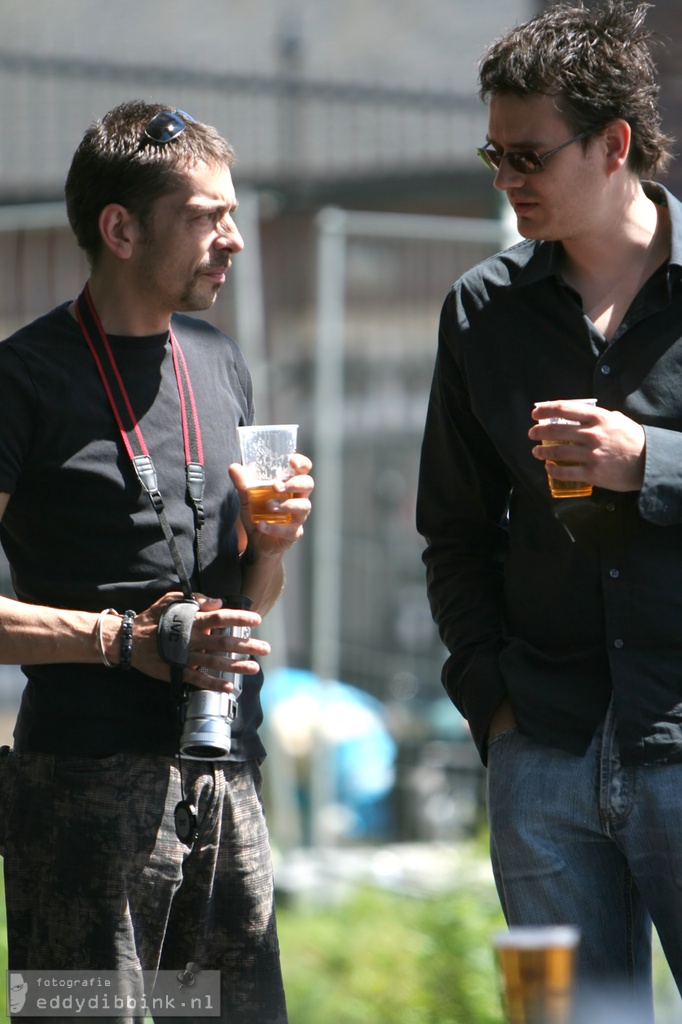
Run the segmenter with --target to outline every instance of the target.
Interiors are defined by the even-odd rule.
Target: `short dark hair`
[[[611,120],[624,119],[630,126],[632,135],[628,167],[639,176],[648,176],[665,167],[671,156],[669,148],[674,139],[662,131],[658,105],[659,91],[651,49],[653,35],[642,26],[650,4],[640,3],[633,6],[622,0],[607,0],[602,5],[587,10],[582,3],[555,3],[493,44],[484,55],[479,66],[480,95],[485,102],[492,96],[507,93],[522,95],[538,93],[556,96],[558,108],[565,117],[572,133],[598,134]]]
[[[99,219],[102,209],[112,203],[120,204],[136,216],[144,227],[148,226],[156,199],[180,186],[182,173],[198,162],[223,165],[231,168],[234,164],[234,150],[216,129],[187,117],[185,129],[170,141],[161,146],[146,136],[145,129],[155,115],[176,108],[134,100],[119,105],[89,127],[75,153],[66,179],[65,194],[68,218],[79,245],[85,252],[91,264],[95,266],[101,246]]]

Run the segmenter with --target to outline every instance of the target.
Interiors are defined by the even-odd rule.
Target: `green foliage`
[[[491,933],[503,924],[498,905],[486,894],[462,891],[419,899],[374,889],[361,889],[340,905],[303,909],[281,909],[278,915],[285,985],[292,1024],[318,1024],[322,1020],[339,1024],[501,1024],[501,1011],[490,941]]]
[[[477,887],[420,899],[369,888],[358,889],[346,902],[309,908],[280,907],[278,917],[284,975],[291,1024],[458,1024],[501,1024],[502,1017],[490,941],[493,932],[504,925],[494,891]],[[662,1024],[679,1020],[679,999],[657,942],[654,961],[657,984],[657,1021]],[[7,939],[5,921],[4,887],[0,870],[0,1024],[10,1021],[6,1014]]]

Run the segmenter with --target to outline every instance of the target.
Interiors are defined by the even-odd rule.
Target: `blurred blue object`
[[[355,687],[335,680],[326,681],[305,670],[284,668],[267,675],[262,697],[267,731],[274,736],[281,750],[295,759],[303,759],[311,763],[320,749],[324,750],[332,779],[334,804],[349,810],[347,833],[355,837],[384,834],[389,826],[387,799],[394,786],[397,747],[388,730],[384,706],[379,700]]]
[[[430,735],[435,738],[460,742],[469,742],[473,745],[469,725],[452,703],[449,697],[444,696],[430,702],[426,715],[426,721],[429,727]]]

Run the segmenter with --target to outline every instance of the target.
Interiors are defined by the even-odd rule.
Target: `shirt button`
[[[615,568],[612,568],[609,572],[609,574],[612,579],[616,579],[619,578],[620,574],[619,570]]]
[[[610,502],[605,505],[605,507],[606,511],[610,512],[614,512],[616,508],[616,504],[614,502]]]
[[[624,641],[621,639],[616,639],[614,642],[614,647],[617,649],[622,649],[624,645]]]
[[[600,370],[603,375],[609,375],[611,372],[611,368],[609,365],[605,364],[601,366]]]

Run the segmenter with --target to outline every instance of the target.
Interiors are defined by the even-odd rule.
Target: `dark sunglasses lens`
[[[512,152],[506,155],[510,165],[517,173],[528,174],[537,173],[543,169],[542,161],[537,153],[529,151],[527,152]]]
[[[544,169],[543,161],[538,154],[532,151],[512,151],[508,153],[501,153],[491,147],[487,146],[477,149],[478,154],[490,169],[496,172],[501,166],[503,159],[507,160],[511,168],[518,173],[527,174],[538,173]]]
[[[164,111],[154,116],[145,129],[145,134],[156,143],[160,144],[164,144],[168,142],[185,130],[186,126],[186,121],[176,112]]]

